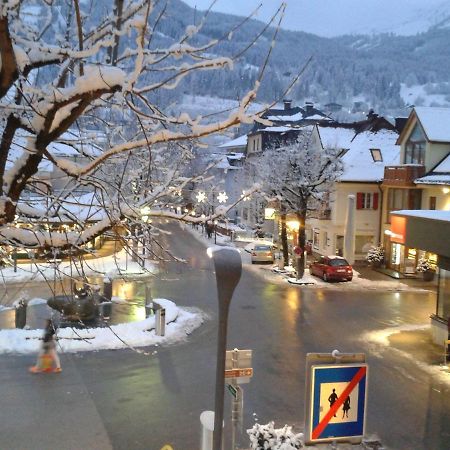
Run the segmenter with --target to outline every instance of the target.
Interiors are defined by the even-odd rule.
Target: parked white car
[[[253,250],[251,252],[251,260],[252,264],[266,262],[270,263],[274,263],[274,257],[273,246],[265,244],[261,244],[255,243]]]

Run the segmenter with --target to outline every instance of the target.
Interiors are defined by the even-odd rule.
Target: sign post
[[[252,360],[252,350],[240,350],[236,348],[231,351],[226,351],[225,368],[225,378],[230,381],[227,387],[232,396],[233,396],[231,408],[232,414],[232,450],[235,450],[236,438],[242,427],[243,403],[243,390],[240,386],[240,384],[248,383],[253,375]]]
[[[306,444],[314,444],[324,442],[349,442],[353,444],[360,443],[364,437],[367,389],[368,367],[365,362],[365,354],[343,354],[335,351],[331,354],[307,354],[306,415]]]

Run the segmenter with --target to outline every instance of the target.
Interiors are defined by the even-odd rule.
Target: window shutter
[[[357,193],[356,209],[363,209],[364,194],[360,192]]]
[[[379,197],[379,193],[374,193],[373,196],[373,209],[376,210],[378,209],[378,203]]]

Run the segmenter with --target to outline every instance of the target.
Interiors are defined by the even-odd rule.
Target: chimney
[[[377,117],[378,119],[378,114],[374,113],[373,109],[370,109],[367,115],[367,119],[371,121],[376,119]]]
[[[406,123],[408,119],[407,117],[396,117],[395,120],[395,128],[399,134],[400,133],[401,133],[406,124]]]
[[[311,115],[313,114],[314,104],[313,102],[305,102],[305,106],[306,116]]]
[[[291,109],[292,101],[292,100],[285,99],[283,100],[284,106],[284,110],[289,110]]]

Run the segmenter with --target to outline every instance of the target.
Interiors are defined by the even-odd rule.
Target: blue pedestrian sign
[[[310,415],[308,425],[309,439],[310,443],[337,440],[350,440],[356,438],[362,438],[364,434],[366,397],[367,397],[367,378],[368,368],[366,363],[351,364],[311,365]]]

